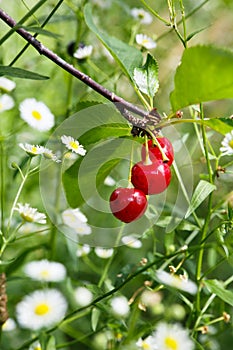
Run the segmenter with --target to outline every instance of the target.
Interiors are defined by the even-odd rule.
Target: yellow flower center
[[[33,350],[42,350],[41,346],[37,345],[39,346],[35,346]]]
[[[37,120],[41,120],[42,118],[42,116],[38,111],[34,110],[32,112],[32,116]]]
[[[174,338],[168,337],[165,339],[165,344],[169,350],[171,349],[172,350],[176,350],[178,349],[178,345],[176,340]]]
[[[41,277],[45,278],[49,276],[49,274],[48,270],[42,270],[41,273]]]
[[[229,145],[232,149],[233,148],[233,139],[229,141]]]
[[[151,348],[149,344],[145,342],[143,342],[142,345],[142,349],[145,350],[150,350]]]
[[[78,149],[78,145],[77,142],[73,141],[70,141],[69,145],[71,146],[69,147],[73,147],[72,148],[77,150]]]
[[[36,146],[32,146],[31,151],[31,153],[37,153],[37,147]]]
[[[47,304],[43,303],[38,305],[37,305],[34,311],[35,311],[36,315],[41,316],[42,316],[48,313],[49,311],[49,306]]]
[[[143,39],[142,44],[143,45],[150,43],[149,42],[149,40],[147,39]]]
[[[3,104],[1,102],[0,105],[0,111],[3,107]]]
[[[23,213],[21,213],[21,217],[26,221],[29,222],[33,222],[34,221],[33,217],[30,216]]]

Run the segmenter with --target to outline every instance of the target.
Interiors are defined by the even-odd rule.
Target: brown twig
[[[151,123],[151,118],[150,113],[141,109],[135,105],[129,102],[118,96],[101,85],[94,80],[90,77],[82,72],[78,70],[72,65],[67,62],[46,47],[26,30],[17,25],[17,22],[1,9],[0,10],[0,18],[10,27],[15,29],[15,31],[31,45],[42,55],[46,57],[84,83],[113,103],[114,103],[123,116],[125,118],[132,124],[138,127],[145,129],[147,124],[155,124],[155,120]],[[138,118],[130,114],[129,111],[130,111],[143,118]]]

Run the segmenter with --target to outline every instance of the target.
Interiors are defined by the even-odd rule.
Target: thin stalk
[[[17,23],[15,24],[16,28],[14,28],[8,31],[0,40],[0,47],[16,30],[16,29],[20,27],[20,25],[21,25],[37,11],[47,0],[41,0]]]
[[[5,197],[5,185],[4,162],[4,149],[3,140],[0,140],[0,193],[1,199],[0,197],[1,209],[1,231],[3,234],[4,230],[4,215]]]
[[[187,14],[186,13],[185,19],[186,17],[186,20],[194,14],[200,9],[208,2],[209,2],[209,0],[205,0],[201,3]],[[170,29],[166,32],[162,34],[157,38],[157,42],[167,35],[173,31],[173,28]],[[182,19],[178,21],[177,24],[178,25],[182,23]]]
[[[145,0],[140,0],[141,2],[147,9],[150,12],[158,19],[164,23],[165,25],[170,26],[170,22],[163,18],[153,9],[147,4]]]
[[[11,222],[16,205],[18,201],[20,195],[27,179],[30,172],[30,167],[32,159],[30,156],[28,163],[28,166],[25,174],[20,185],[16,195],[14,201],[12,205],[8,222],[7,229],[7,233],[9,236],[9,233]]]
[[[183,39],[185,43],[185,47],[187,47],[187,35],[186,24],[185,9],[183,3],[183,1],[181,0],[179,0],[179,2],[181,13],[182,18],[183,30]]]
[[[53,9],[46,19],[45,20],[41,25],[41,27],[39,23],[40,28],[43,28],[48,23],[50,19],[54,14],[60,6],[64,0],[60,0],[54,8],[53,6]],[[28,42],[20,51],[12,61],[10,62],[9,66],[13,66],[16,61],[20,58],[30,45]],[[36,38],[39,34],[40,33],[37,33],[32,37]]]
[[[204,225],[202,230],[200,248],[197,260],[196,275],[196,279],[199,285],[196,301],[196,309],[199,314],[201,309],[200,304],[200,295],[202,286],[201,285],[201,277],[203,261],[204,251],[205,245],[205,241],[208,231],[208,229],[211,217],[213,192],[211,193],[209,197],[208,205],[208,209]],[[201,125],[201,129],[202,133],[203,143],[205,154],[207,164],[207,168],[209,176],[209,182],[213,184],[213,174],[210,161],[208,152],[207,139],[205,127],[204,125]],[[203,104],[200,104],[200,116],[203,121],[204,117]]]

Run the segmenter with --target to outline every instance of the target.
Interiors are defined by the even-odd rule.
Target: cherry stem
[[[149,154],[148,142],[148,138],[146,134],[144,137],[145,141],[146,153],[146,155],[144,163],[145,165],[149,165],[153,163],[151,162]]]
[[[163,162],[165,162],[169,161],[169,159],[164,152],[160,144],[152,131],[148,131],[152,137],[152,140],[154,144],[158,147],[160,152],[161,152],[162,156]]]

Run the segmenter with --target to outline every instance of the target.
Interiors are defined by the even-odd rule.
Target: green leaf
[[[55,338],[54,336],[50,336],[50,337],[46,346],[46,350],[56,350],[56,343]]]
[[[174,90],[171,94],[170,99],[173,111],[176,111],[184,107],[202,102],[222,99],[233,98],[233,53],[232,51],[212,46],[195,46],[185,50],[181,62],[176,71],[175,78],[175,86]]]
[[[96,34],[96,35],[103,44],[112,55],[121,67],[123,71],[127,76],[133,80],[133,76],[134,68],[142,65],[142,61],[143,59],[141,51],[129,45],[114,37],[110,36],[106,33],[102,31],[100,31],[93,21],[92,8],[90,4],[86,4],[84,8],[84,17],[87,25],[92,32]]]
[[[61,37],[61,35],[51,32],[40,27],[26,26],[19,26],[22,28],[30,32],[35,33],[46,36],[50,37],[57,38]]]
[[[185,216],[185,218],[189,217],[195,210],[208,196],[208,195],[216,189],[216,186],[204,180],[200,180],[194,192],[191,200],[190,205],[187,212]]]
[[[13,77],[28,79],[35,80],[46,80],[50,78],[30,71],[19,68],[14,67],[4,66],[1,65],[0,68],[0,76],[5,76],[5,75]]]
[[[215,294],[222,300],[228,304],[232,306],[233,306],[233,292],[225,289],[223,282],[215,279],[213,280],[205,280],[204,282],[207,287],[210,291],[211,292]]]
[[[99,309],[95,308],[92,309],[91,318],[91,323],[92,329],[95,333],[97,327],[100,315],[100,313],[101,313]]]
[[[203,123],[207,126],[223,135],[225,135],[233,130],[233,120],[229,118],[214,118],[212,119],[203,121],[205,122]]]
[[[140,68],[135,68],[134,71],[134,80],[140,91],[152,98],[153,98],[159,87],[158,72],[158,66],[157,62],[154,57],[150,54],[149,55],[148,53],[146,62],[144,66]]]

